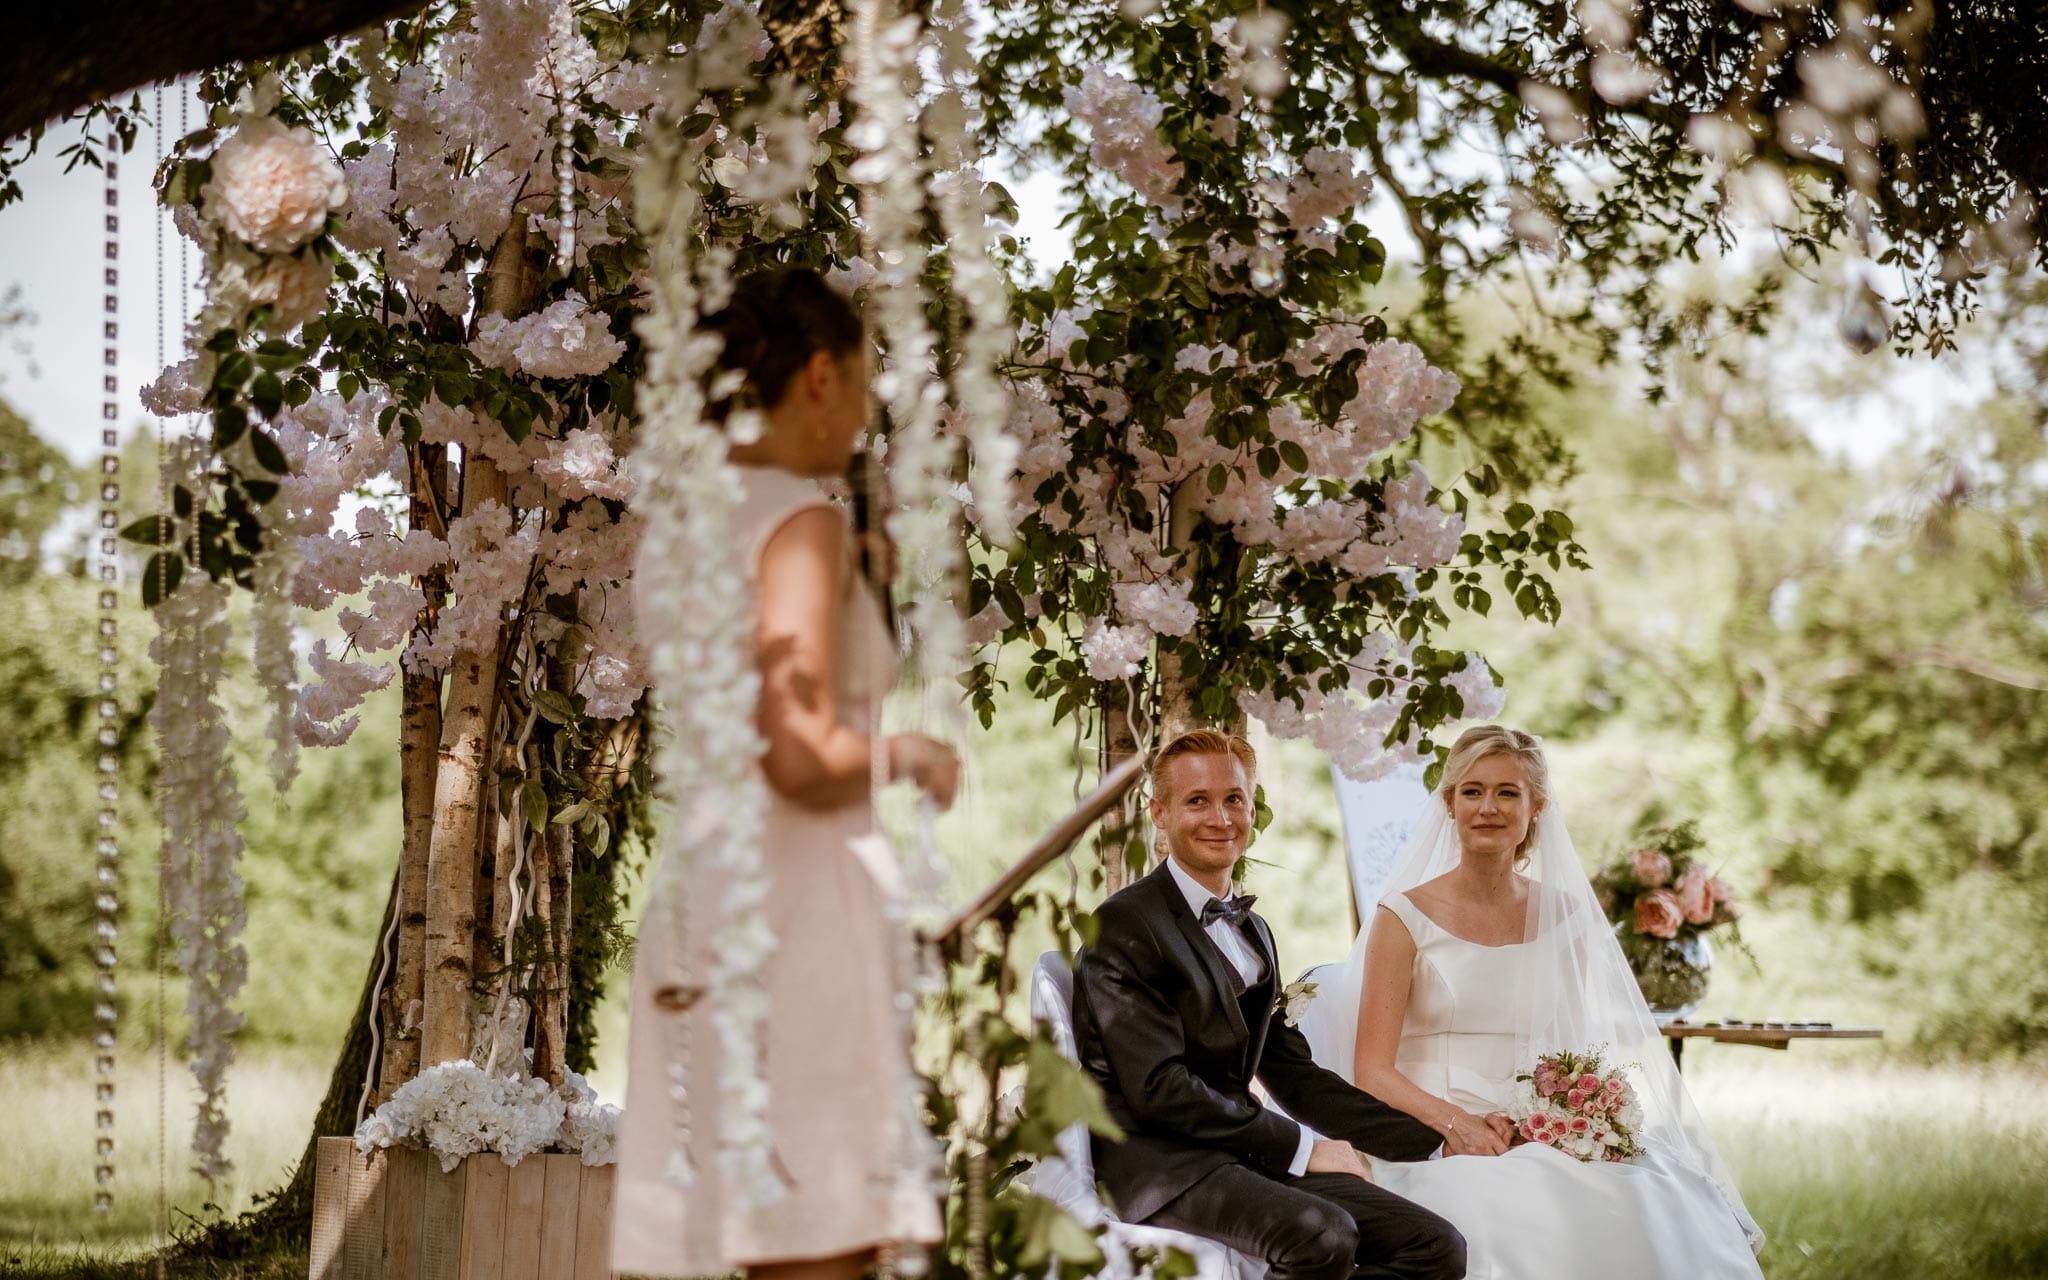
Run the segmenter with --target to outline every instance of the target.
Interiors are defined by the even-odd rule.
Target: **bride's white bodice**
[[[1381,902],[1404,923],[1416,947],[1408,1005],[1396,1057],[1396,1068],[1417,1086],[1470,1111],[1482,1113],[1503,1108],[1513,1081],[1517,1022],[1528,963],[1528,944],[1489,946],[1458,938],[1431,920],[1403,893],[1394,893]]]

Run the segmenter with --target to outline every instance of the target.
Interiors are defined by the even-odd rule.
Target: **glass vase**
[[[1642,993],[1659,1027],[1690,1017],[1704,1002],[1709,986],[1713,962],[1712,949],[1704,933],[1692,932],[1668,939],[1642,933],[1624,924],[1617,928],[1620,943]]]

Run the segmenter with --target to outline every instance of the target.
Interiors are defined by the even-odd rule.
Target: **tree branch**
[[[183,4],[35,5],[18,10],[0,54],[0,137],[10,139],[68,113],[145,85],[228,63],[281,55],[346,32],[416,12],[424,0],[194,0]]]
[[[2048,676],[2041,675],[1936,647],[1924,647],[1907,651],[1891,656],[1886,665],[1894,671],[1914,667],[1932,667],[1961,673],[2019,689],[2037,692],[2048,692]]]

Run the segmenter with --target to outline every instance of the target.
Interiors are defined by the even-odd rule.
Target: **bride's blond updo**
[[[1547,763],[1539,739],[1532,735],[1506,726],[1490,725],[1466,730],[1455,742],[1447,759],[1439,794],[1447,808],[1451,805],[1456,789],[1479,762],[1491,756],[1508,755],[1520,763],[1527,776],[1531,793],[1532,811],[1529,830],[1515,851],[1516,865],[1521,866],[1536,838],[1536,818],[1549,803],[1550,791]]]

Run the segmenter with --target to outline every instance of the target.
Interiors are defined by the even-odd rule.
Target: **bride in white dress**
[[[1698,1117],[1581,867],[1549,788],[1538,740],[1515,730],[1489,726],[1463,734],[1377,910],[1338,975],[1323,981],[1299,1022],[1317,1062],[1445,1134],[1444,1158],[1417,1163],[1372,1162],[1376,1181],[1451,1221],[1468,1239],[1469,1280],[1749,1280],[1763,1275],[1754,1255],[1763,1239]],[[1620,1163],[1585,1163],[1541,1143],[1516,1144],[1507,1114],[1516,1081],[1543,1054],[1597,1049],[1607,1067],[1625,1066],[1642,1110],[1641,1155]]]

